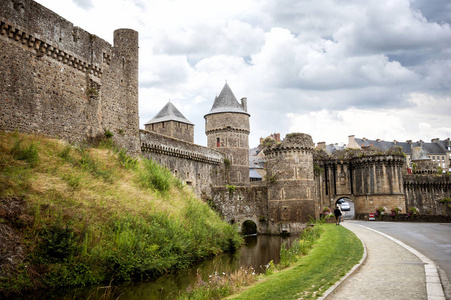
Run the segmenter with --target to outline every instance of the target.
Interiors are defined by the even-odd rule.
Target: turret
[[[204,116],[206,123],[207,146],[226,154],[226,165],[227,173],[226,184],[245,185],[249,184],[249,145],[248,138],[250,130],[249,125],[249,119],[250,115],[247,112],[247,99],[243,97],[241,105],[237,100],[227,82],[221,92],[215,99],[211,111]]]
[[[313,156],[314,144],[310,135],[302,133],[293,133],[287,135],[281,143],[275,143],[264,151],[266,158],[267,177],[268,187],[268,208],[269,230],[272,234],[285,233],[297,233],[302,231],[310,219],[315,217],[314,187],[313,160]]]

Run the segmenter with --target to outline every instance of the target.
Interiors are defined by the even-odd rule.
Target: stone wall
[[[403,156],[381,155],[373,155],[353,158],[352,161],[353,175],[352,173],[355,198],[355,207],[356,213],[367,213],[375,211],[376,208],[381,206],[389,209],[392,207],[398,207],[402,208],[402,212],[406,212],[405,196],[403,189],[403,179],[401,170],[404,164],[405,159]]]
[[[138,32],[128,29],[122,29],[114,31],[114,46],[74,25],[48,9],[31,0],[0,0],[0,47],[1,51],[0,76],[2,83],[0,87],[0,129],[10,131],[17,130],[30,133],[38,133],[63,139],[73,142],[78,142],[101,135],[107,130],[111,131],[117,144],[130,150],[130,154],[139,152],[138,77]]]
[[[428,214],[437,215],[444,214],[451,215],[451,209],[449,206],[451,202],[447,202],[441,201],[445,198],[451,198],[451,176],[447,175],[406,175],[404,178],[404,189],[406,196],[406,201],[407,207],[415,207],[419,209],[421,214]]]
[[[144,158],[151,159],[166,167],[173,172],[173,174],[181,179],[193,188],[198,197],[207,198],[211,198],[211,187],[215,185],[223,185],[225,176],[224,157],[221,153],[211,149],[191,143],[140,129],[141,151]]]
[[[318,216],[315,203],[315,186],[313,170],[313,142],[311,136],[301,133],[288,134],[281,144],[276,144],[264,150],[267,161],[266,162],[268,182],[268,218],[270,222],[270,227],[269,231],[272,233],[295,233],[301,231],[309,220]]]
[[[212,188],[212,201],[215,206],[217,211],[230,223],[237,224],[240,229],[244,222],[249,220],[254,222],[257,227],[257,233],[262,234],[268,233],[268,223],[267,214],[268,216],[267,188],[265,184],[258,184],[250,187],[242,187],[238,186],[230,188],[223,186]]]

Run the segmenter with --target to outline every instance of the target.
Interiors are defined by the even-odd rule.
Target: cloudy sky
[[[195,142],[206,146],[204,115],[210,111],[215,97],[227,81],[238,100],[247,96],[251,127],[250,146],[257,146],[260,138],[275,132],[281,133],[282,137],[291,132],[309,133],[315,142],[347,144],[349,134],[361,138],[405,141],[409,139],[429,141],[434,138],[444,139],[451,136],[451,2],[447,0],[272,0],[189,0],[37,0],[43,5],[59,14],[74,24],[112,43],[114,29],[131,28],[139,31],[140,45],[140,86],[139,95],[141,128],[170,100],[195,126]]]

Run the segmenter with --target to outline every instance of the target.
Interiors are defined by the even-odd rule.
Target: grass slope
[[[323,293],[349,271],[361,258],[363,254],[363,247],[360,241],[353,233],[341,226],[337,226],[334,224],[324,224],[326,229],[307,256],[303,257],[291,268],[273,274],[268,277],[264,281],[249,288],[239,294],[232,296],[230,299],[315,299]]]
[[[126,155],[125,151],[115,151],[108,139],[100,148],[90,148],[70,145],[64,142],[33,135],[0,132],[0,241],[4,245],[0,252],[0,295],[18,292],[23,290],[54,286],[70,286],[94,284],[112,279],[116,281],[156,277],[177,268],[183,268],[195,261],[237,247],[242,240],[234,228],[225,222],[204,203],[194,196],[191,189],[172,176],[170,172],[151,161],[134,159]]]

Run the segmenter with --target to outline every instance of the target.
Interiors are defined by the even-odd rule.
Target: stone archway
[[[355,204],[353,200],[348,197],[340,197],[335,201],[335,205],[334,206],[340,205],[343,215],[343,219],[354,219],[356,213],[355,208]],[[344,202],[349,204],[349,210],[348,210],[341,205]]]
[[[257,234],[257,226],[255,222],[251,220],[247,220],[243,222],[241,228],[241,233],[244,235],[248,235]]]

